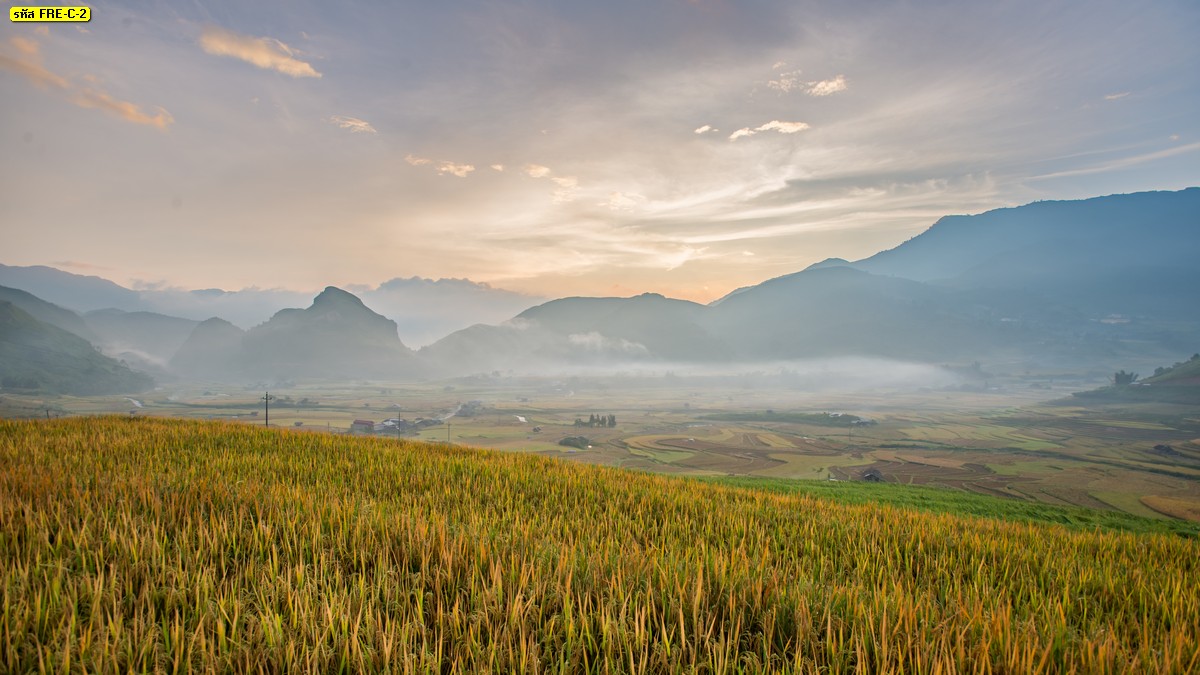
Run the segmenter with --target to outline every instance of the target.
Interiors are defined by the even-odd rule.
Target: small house
[[[353,433],[373,433],[375,429],[375,423],[371,420],[357,419],[351,424],[350,431]]]

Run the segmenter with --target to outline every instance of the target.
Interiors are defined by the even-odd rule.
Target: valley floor
[[[658,377],[522,378],[497,376],[432,383],[291,384],[270,390],[275,399],[268,412],[262,404],[265,387],[233,388],[210,385],[176,385],[134,399],[119,396],[41,399],[7,395],[0,398],[0,416],[49,417],[83,414],[186,417],[264,424],[269,411],[271,426],[345,434],[357,418],[380,424],[386,419],[429,420],[423,428],[400,431],[380,426],[374,436],[443,442],[564,458],[573,461],[677,475],[856,481],[869,477],[892,483],[945,487],[1033,502],[1117,511],[1144,517],[1200,521],[1200,407],[1173,404],[1092,402],[1069,397],[1088,383],[1012,380],[980,390],[807,392],[749,376],[721,378]],[[615,415],[615,426],[588,426],[591,417]],[[582,448],[558,444],[566,437],[583,437]]]

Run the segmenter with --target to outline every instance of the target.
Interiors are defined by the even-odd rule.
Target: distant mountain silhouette
[[[16,291],[3,295],[40,317],[107,345],[128,344],[127,356],[142,352],[188,376],[247,380],[296,377],[354,379],[572,367],[609,368],[626,364],[749,363],[833,356],[872,356],[940,363],[990,359],[1061,366],[1131,367],[1171,361],[1200,343],[1200,187],[1174,192],[1149,192],[1076,201],[1042,202],[970,216],[948,216],[901,245],[854,263],[833,257],[801,271],[739,289],[706,306],[649,293],[629,298],[563,298],[534,306],[497,325],[475,324],[422,348],[417,359],[399,338],[396,323],[371,310],[354,294],[329,286],[305,309],[283,309],[247,332],[217,318],[199,323],[136,311],[91,312],[82,330],[74,314]],[[518,307],[527,298],[464,280],[397,279],[364,292],[403,311],[405,298],[425,298],[415,312],[449,322],[459,301],[471,306],[491,297]],[[99,279],[49,269],[0,267],[0,278],[36,279],[50,290],[76,289],[82,299],[58,304],[79,308],[98,296],[125,302],[136,293]],[[188,302],[227,300],[223,291],[186,292]]]
[[[317,378],[366,379],[415,373],[418,365],[411,352],[400,340],[394,322],[370,310],[355,295],[334,287],[326,287],[307,309],[285,309],[278,312],[268,321],[244,333],[221,319],[210,319],[196,326],[170,364],[182,374],[197,376],[237,375],[242,379],[269,378]]]
[[[451,335],[420,352],[437,363],[480,370],[501,369],[532,363],[587,363],[601,360],[584,345],[604,346],[610,360],[747,362],[833,356],[875,356],[936,362],[999,358],[1073,365],[1108,363],[1136,356],[1143,362],[1176,355],[1200,339],[1200,188],[1176,192],[1152,192],[1075,201],[1043,202],[971,216],[948,216],[905,244],[855,263],[832,257],[798,272],[739,289],[704,307],[660,298],[567,298],[531,308],[501,326],[475,326]]]
[[[190,335],[199,322],[145,311],[127,312],[115,309],[89,311],[84,318],[95,339],[93,343],[104,353],[127,361],[139,367],[163,368]]]
[[[24,290],[42,299],[68,309],[79,312],[110,308],[132,311],[143,310],[138,293],[101,277],[79,275],[44,266],[10,266],[0,264],[0,285]]]
[[[730,296],[710,310],[704,322],[711,332],[732,347],[739,359],[749,361],[861,355],[870,355],[926,361],[936,361],[1018,350],[1037,335],[1023,324],[1013,321],[1003,322],[1000,313],[961,294],[910,280],[874,275],[844,267],[831,267],[805,271],[773,279]]]
[[[629,298],[596,298],[576,297],[554,300],[526,310],[507,323],[496,326],[477,325],[454,333],[421,351],[421,356],[433,362],[440,371],[457,373],[511,368],[667,361],[710,362],[728,359],[732,354],[725,344],[712,336],[699,322],[707,309],[702,305],[649,293]]]
[[[312,297],[311,293],[275,288],[248,288],[232,291],[213,288],[190,290],[168,287],[133,290],[99,277],[78,275],[46,266],[23,267],[0,265],[0,284],[24,291],[81,314],[110,309],[132,313],[142,311],[199,321],[216,315],[246,329],[262,323],[284,308],[295,307]],[[494,287],[467,279],[430,279],[415,277],[389,279],[375,287],[355,286],[351,289],[368,307],[397,321],[400,337],[411,344],[427,344],[456,330],[480,322],[499,322],[547,299]]]
[[[46,301],[32,294],[22,290],[0,286],[0,301],[10,302],[36,319],[67,331],[94,343],[96,337],[83,319],[79,315],[72,311]]]
[[[39,320],[10,302],[0,300],[0,387],[10,390],[58,394],[89,395],[140,392],[153,386],[153,380],[147,375],[133,371],[122,363],[102,355],[86,340],[54,325]]]
[[[170,360],[169,368],[172,372],[190,378],[215,380],[228,379],[240,379],[243,367],[242,341],[246,332],[223,319],[214,317],[199,323]]]
[[[867,272],[964,288],[1021,289],[1101,316],[1111,313],[1142,315],[1200,321],[1200,246],[1200,187],[1174,192],[1149,192],[1108,196],[1076,201],[1049,201],[991,211],[975,216],[946,216],[923,233],[894,248],[846,265]]]

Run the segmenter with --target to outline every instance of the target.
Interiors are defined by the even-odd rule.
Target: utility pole
[[[267,391],[262,399],[260,399],[264,401],[265,411],[264,426],[269,427],[269,401],[274,399],[269,393],[269,391]]]
[[[448,418],[447,420],[447,444],[449,445],[451,441],[450,440],[451,436],[450,423]]]

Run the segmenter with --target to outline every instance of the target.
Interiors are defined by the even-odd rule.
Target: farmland
[[[1015,379],[988,391],[922,390],[812,393],[745,378],[727,378],[718,382],[688,377],[608,377],[520,378],[496,375],[443,382],[411,383],[285,384],[272,389],[271,426],[343,434],[355,418],[446,418],[444,422],[398,437],[459,444],[674,475],[853,481],[875,473],[885,482],[950,488],[1030,502],[1123,512],[1148,518],[1200,520],[1200,414],[1195,406],[1160,403],[1111,403],[1070,399],[1070,392],[1092,385],[1080,382],[1037,389]],[[263,387],[234,389],[179,385],[154,392],[134,404],[122,397],[27,399],[5,395],[0,414],[12,417],[47,417],[82,414],[129,414],[264,423]],[[614,427],[586,427],[591,414],[614,414]],[[578,449],[557,444],[566,436],[584,436],[588,442]],[[470,400],[479,402],[470,412],[449,416]]]
[[[705,672],[1001,671],[1186,672],[1200,666],[1200,542],[1193,536],[1080,528],[831,499],[782,489],[752,489],[540,457],[391,439],[265,429],[225,422],[143,419],[134,416],[0,422],[0,562],[4,597],[0,647],[5,671],[318,671],[567,672],[590,670]]]

